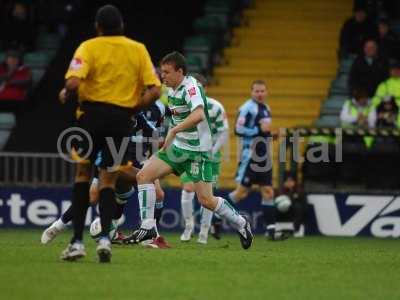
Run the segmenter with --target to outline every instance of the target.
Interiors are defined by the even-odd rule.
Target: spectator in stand
[[[384,97],[383,97],[382,101],[377,108],[377,127],[390,128],[395,128],[399,127],[400,124],[399,107],[396,103],[395,98],[392,96],[386,96]]]
[[[11,48],[17,49],[21,51],[30,51],[34,49],[35,28],[33,19],[33,8],[25,3],[21,1],[17,1],[12,3],[11,7],[8,14],[5,19],[3,25],[4,34],[3,38],[6,45],[4,45],[6,49]]]
[[[352,65],[349,77],[349,86],[351,90],[358,88],[362,88],[367,90],[369,97],[373,97],[377,87],[379,83],[385,80],[389,77],[389,65],[388,60],[378,55],[378,47],[376,41],[372,39],[369,39],[365,41],[363,49],[363,54],[358,55]]]
[[[38,15],[41,20],[48,28],[50,32],[56,32],[63,37],[67,34],[69,26],[76,21],[80,14],[83,6],[82,1],[78,0],[40,0],[38,6]]]
[[[344,24],[341,30],[340,37],[340,51],[342,56],[355,55],[359,54],[361,52],[363,41],[368,38],[375,35],[376,31],[372,22],[368,18],[367,14],[364,8],[357,7],[354,11],[354,16],[348,19]]]
[[[378,24],[378,39],[377,39],[379,47],[379,51],[380,55],[389,59],[398,59],[399,57],[399,42],[398,38],[395,34],[395,33],[390,30],[389,24],[387,19],[381,19]]]
[[[6,55],[5,60],[0,66],[0,103],[13,106],[18,106],[20,103],[25,101],[32,81],[32,77],[30,69],[23,64],[22,59],[20,52],[13,50],[9,50]]]
[[[375,108],[380,104],[385,96],[394,96],[396,103],[400,108],[400,61],[392,61],[390,68],[390,76],[391,77],[379,84],[372,102]]]
[[[361,87],[359,88],[353,88],[353,97],[351,100],[347,100],[344,104],[340,116],[341,122],[343,128],[350,128],[365,127],[374,128],[376,123],[376,110],[371,104],[368,94],[367,90]]]

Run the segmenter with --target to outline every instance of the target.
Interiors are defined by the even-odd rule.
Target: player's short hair
[[[254,85],[265,85],[263,86],[267,87],[267,85],[265,81],[263,80],[257,79],[259,80],[254,80],[251,85],[251,89],[255,88],[254,87]]]
[[[108,4],[103,6],[98,9],[96,14],[95,21],[101,30],[103,35],[107,36],[114,35],[122,35],[124,26],[123,19],[121,13],[118,8],[112,5]]]
[[[186,59],[185,58],[182,54],[176,51],[170,53],[163,57],[161,61],[161,65],[168,64],[169,64],[173,65],[175,70],[178,71],[176,70],[182,69],[183,73],[183,75],[186,75],[187,71]]]
[[[206,87],[208,83],[206,77],[199,73],[193,73],[189,75],[193,76],[203,87]]]

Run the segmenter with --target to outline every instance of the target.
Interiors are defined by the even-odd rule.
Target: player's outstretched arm
[[[170,146],[174,139],[177,133],[181,132],[187,129],[191,128],[195,126],[203,120],[205,119],[205,115],[203,106],[199,106],[194,109],[184,121],[178,125],[174,127],[169,130],[163,146],[162,149],[166,149]]]

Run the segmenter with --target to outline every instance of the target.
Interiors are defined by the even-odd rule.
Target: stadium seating
[[[334,96],[341,95],[345,96],[349,95],[348,76],[348,75],[341,74],[332,82],[331,87],[329,93],[330,96]]]
[[[344,74],[348,75],[350,73],[351,67],[354,61],[355,57],[347,57],[349,58],[344,58],[340,60],[339,65],[338,71],[338,75]]]
[[[15,126],[16,124],[16,119],[13,113],[1,113],[0,111],[0,151],[3,149],[10,135],[12,130]]]
[[[340,27],[346,17],[351,11],[351,4],[347,1],[299,1],[292,2],[275,0],[263,1],[255,1],[255,7],[244,11],[244,23],[250,25],[235,28],[232,46],[226,49],[224,53],[227,64],[216,67],[214,71],[216,85],[209,88],[209,94],[222,102],[227,109],[231,127],[233,127],[238,107],[249,97],[250,83],[255,79],[263,79],[267,82],[270,93],[268,101],[272,111],[274,128],[302,125],[311,125],[320,112],[321,101],[326,97],[330,82],[330,78],[334,77],[337,66],[335,54]],[[232,178],[236,168],[236,164],[226,164],[223,169],[221,185],[230,187],[234,185]],[[236,137],[231,133],[231,161],[237,161]],[[337,124],[337,118],[325,117],[321,124]],[[330,108],[335,106],[337,102],[326,105]],[[277,174],[273,174],[276,181]]]
[[[335,95],[337,96],[332,96],[325,100],[322,105],[321,110],[321,115],[339,115],[341,110],[344,103],[347,99],[348,98],[340,95]]]
[[[190,58],[188,62],[188,69],[198,68],[198,63],[200,63],[201,70],[207,71],[210,65],[210,56],[212,48],[212,43],[204,36],[195,36],[186,39],[183,46],[184,52],[186,56]],[[198,57],[195,61],[194,57]]]
[[[207,1],[204,8],[205,14],[205,15],[218,17],[220,20],[222,25],[226,28],[228,28],[230,19],[229,21],[230,16],[234,9],[233,4],[234,1],[224,0],[210,0],[212,1]]]
[[[54,57],[59,46],[60,41],[59,37],[55,34],[51,34],[47,33],[45,29],[41,28],[39,34],[37,38],[37,49],[33,52],[29,52],[24,55],[24,63],[32,69],[33,77],[33,83],[35,87],[42,78],[45,73],[46,68]],[[4,61],[5,53],[0,51],[0,61]]]
[[[239,106],[250,96],[250,83],[257,78],[266,80],[269,90],[268,103],[272,111],[274,125],[275,129],[300,125],[311,125],[320,113],[321,103],[326,97],[330,87],[330,80],[334,77],[337,70],[336,51],[340,27],[347,16],[351,14],[351,3],[345,0],[335,1],[313,0],[300,1],[256,0],[253,7],[243,11],[241,26],[233,28],[231,42],[224,50],[222,63],[212,70],[214,85],[209,87],[208,94],[222,102],[226,109],[231,129],[230,163],[224,164],[220,182],[223,187],[232,188],[236,184],[232,180],[236,170],[235,162],[239,160],[237,149],[237,140],[233,132],[233,126]],[[334,93],[324,104],[323,109],[330,113],[318,123],[324,125],[338,125],[338,118],[333,113],[344,100],[345,80],[342,76],[334,86]],[[208,16],[225,15],[229,8],[229,1],[206,1],[204,12]],[[185,54],[194,53],[187,46],[192,38],[185,41]],[[209,58],[212,64],[212,53],[205,51],[201,54]],[[347,72],[349,68],[349,62],[345,61],[341,67]],[[205,34],[205,28],[200,28],[197,22],[197,33]],[[174,186],[180,184],[173,179],[168,182]],[[214,29],[217,33],[219,29],[214,23]],[[223,16],[219,16],[220,20],[225,20]],[[232,24],[232,19],[228,20],[228,24]],[[340,93],[336,94],[336,87]],[[273,177],[277,180],[277,173]],[[277,151],[277,142],[274,149]]]
[[[195,35],[187,37],[184,42],[184,47],[183,47],[185,56],[189,56],[196,55],[202,60],[202,72],[209,75],[211,72],[212,65],[220,60],[220,52],[223,47],[229,45],[231,38],[231,28],[234,23],[235,13],[235,3],[239,1],[229,0],[224,0],[220,1],[212,0],[207,0],[204,6],[204,15],[196,19],[193,24]],[[189,69],[196,68],[196,66],[192,66],[189,61]]]
[[[60,43],[59,37],[55,34],[48,34],[45,29],[41,28],[37,38],[37,49],[33,52],[29,52],[24,55],[24,64],[31,68],[32,74],[33,90],[39,84],[53,58],[54,58]],[[11,113],[0,113],[0,150],[4,147],[16,123],[15,116]],[[5,53],[0,51],[0,62],[4,61]],[[28,94],[32,96],[32,91]]]

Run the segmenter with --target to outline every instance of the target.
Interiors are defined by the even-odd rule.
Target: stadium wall
[[[338,236],[369,236],[387,238],[400,238],[400,196],[390,195],[309,194],[307,195],[308,205],[306,234],[315,235]],[[71,188],[13,188],[0,189],[0,228],[27,228],[48,226],[68,207],[71,201]],[[160,230],[177,231],[183,229],[180,211],[180,190],[174,189],[166,189],[165,208]],[[239,210],[248,215],[257,233],[263,233],[262,216],[259,194],[251,194],[248,199],[239,204]],[[125,219],[122,225],[125,228],[136,228],[138,218],[138,202],[135,197],[127,206],[125,212]],[[87,216],[86,225],[90,224],[96,215],[96,211],[92,207]],[[222,191],[220,195],[225,197],[228,191]],[[225,229],[229,228],[225,223]],[[195,211],[199,211],[197,206]]]

